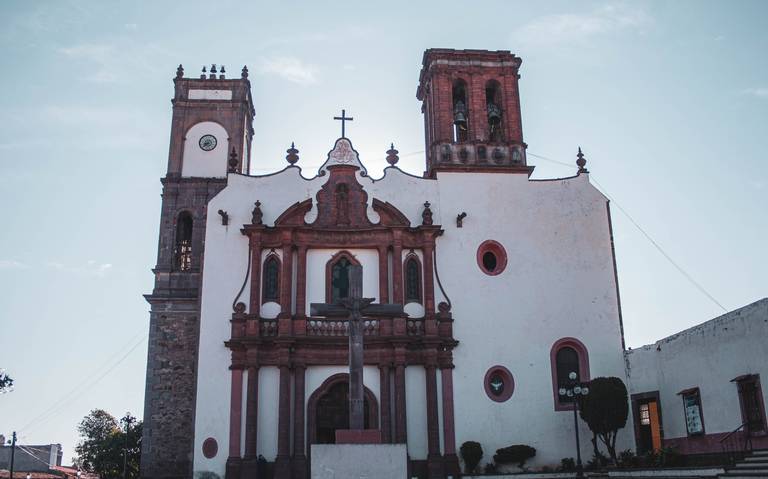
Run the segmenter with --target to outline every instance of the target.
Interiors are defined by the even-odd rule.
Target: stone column
[[[296,479],[306,479],[307,475],[307,459],[305,451],[305,374],[306,366],[297,364],[294,368],[294,450],[292,462],[293,476]]]
[[[403,265],[402,250],[402,244],[398,241],[393,246],[393,294],[392,303],[404,304],[403,289],[403,282],[402,269]]]
[[[452,376],[452,367],[449,367],[441,369],[443,419],[444,454],[445,470],[446,474],[458,476],[460,472],[458,458],[456,454],[455,437],[454,409]]]
[[[243,373],[242,369],[232,369],[231,374],[230,422],[229,427],[229,446],[228,457],[226,465],[226,477],[230,479],[240,478],[240,473],[241,462],[240,449],[241,444],[240,438],[242,415],[242,379]]]
[[[379,246],[378,250],[379,260],[378,266],[379,268],[379,303],[389,303],[388,284],[389,273],[388,268],[388,248],[385,246]]]
[[[277,436],[278,447],[277,456],[275,462],[275,478],[289,478],[291,474],[290,447],[290,370],[287,364],[280,366],[279,383],[278,425],[278,438]]]
[[[381,423],[382,443],[392,443],[391,430],[391,416],[390,393],[390,366],[386,364],[380,366],[380,389]]]
[[[407,427],[406,404],[405,363],[398,362],[395,367],[395,427],[395,443],[407,443]]]
[[[429,244],[424,246],[423,251],[423,259],[424,295],[425,316],[428,318],[432,318],[435,312],[434,277],[433,245]]]
[[[243,463],[242,474],[243,479],[255,477],[257,469],[257,430],[258,408],[258,401],[259,367],[248,367],[246,409],[245,451]]]
[[[296,314],[297,318],[306,318],[306,289],[307,273],[306,266],[307,252],[308,248],[303,245],[299,245],[297,251],[297,280],[296,284],[297,288],[296,295]]]
[[[292,279],[293,267],[292,269],[293,252],[291,244],[284,244],[282,248],[282,269],[280,277],[280,297],[281,309],[280,318],[289,318],[291,315],[292,291]]]
[[[261,257],[262,251],[259,239],[252,237],[250,242],[251,254],[251,265],[250,280],[251,284],[250,293],[250,304],[249,313],[257,318],[259,317],[261,301]]]
[[[436,365],[432,363],[425,366],[426,374],[427,425],[428,455],[427,459],[428,465],[428,474],[430,478],[442,478],[442,458],[440,453],[439,434],[437,386],[436,375]]]

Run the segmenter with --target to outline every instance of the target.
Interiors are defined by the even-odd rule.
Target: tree
[[[83,469],[94,472],[104,479],[118,478],[123,477],[123,467],[124,455],[127,456],[126,476],[130,478],[138,477],[142,427],[142,423],[128,414],[123,421],[127,418],[134,424],[127,428],[127,433],[119,427],[117,419],[107,412],[100,409],[94,409],[81,422],[78,427],[81,438],[75,449],[78,456],[74,461]]]
[[[0,369],[0,394],[12,391],[13,389],[13,379],[9,376],[7,374],[4,369]]]
[[[592,442],[595,452],[595,456],[599,456],[597,437],[605,445],[613,462],[617,461],[615,446],[618,430],[625,427],[629,412],[627,389],[622,380],[616,377],[598,377],[589,382],[589,394],[581,397],[580,408],[580,416],[587,424],[593,434]]]
[[[463,443],[460,449],[460,453],[465,465],[465,473],[470,474],[474,472],[483,456],[483,451],[480,443],[473,441],[468,441]]]

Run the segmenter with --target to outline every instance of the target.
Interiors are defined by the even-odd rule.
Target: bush
[[[607,456],[602,453],[598,451],[587,464],[586,467],[589,470],[599,470],[604,468],[608,464],[609,460]]]
[[[487,474],[494,474],[498,473],[496,464],[492,462],[488,463],[484,466],[484,473]]]
[[[576,470],[576,466],[574,458],[570,457],[566,457],[568,458],[562,458],[561,461],[560,470],[563,472],[571,472]]]
[[[464,462],[465,468],[465,473],[469,474],[474,472],[483,456],[483,451],[480,443],[472,441],[467,441],[462,444],[460,448],[460,454]]]
[[[618,462],[615,447],[618,430],[624,428],[628,419],[629,407],[628,393],[626,387],[621,379],[616,377],[598,377],[589,382],[590,393],[580,398],[580,418],[586,422],[593,434],[592,440],[595,454],[599,454],[597,443],[597,437],[605,445],[614,464]]]
[[[494,456],[494,463],[503,464],[517,463],[519,468],[524,469],[525,462],[536,455],[536,449],[527,445],[514,445],[499,449]]]
[[[630,448],[621,452],[618,457],[618,466],[625,468],[637,467],[640,463],[640,459],[636,455]]]

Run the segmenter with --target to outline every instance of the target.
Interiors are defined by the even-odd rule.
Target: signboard
[[[683,397],[684,404],[687,430],[689,435],[700,434],[704,432],[699,402],[698,399],[698,394],[690,394]]]

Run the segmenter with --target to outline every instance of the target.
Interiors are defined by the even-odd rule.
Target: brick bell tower
[[[175,88],[167,174],[161,180],[163,187],[157,263],[153,271],[155,279],[153,292],[145,297],[151,306],[141,463],[141,478],[192,478],[192,465],[200,308],[199,299],[207,208],[208,201],[226,185],[227,174],[248,173],[254,111],[247,68],[243,68],[240,78],[226,79],[225,66],[205,68],[199,78],[184,78],[184,70],[180,64],[174,79]]]
[[[421,101],[425,124],[427,177],[435,177],[438,171],[489,172],[524,173],[530,175],[534,168],[527,165],[525,150],[527,145],[523,142],[518,82],[521,59],[507,51],[428,49],[424,54],[416,97]]]

